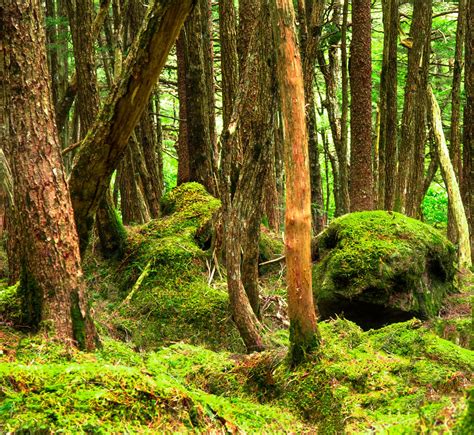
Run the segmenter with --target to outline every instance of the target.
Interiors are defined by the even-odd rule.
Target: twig
[[[275,259],[270,260],[260,263],[259,262],[259,266],[265,265],[273,263],[279,262],[284,259],[285,259],[285,255],[282,256]]]

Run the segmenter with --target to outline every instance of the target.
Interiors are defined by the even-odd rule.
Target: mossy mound
[[[129,228],[129,249],[126,262],[119,267],[119,278],[123,283],[124,297],[130,296],[116,308],[111,317],[111,321],[124,337],[132,340],[139,348],[151,349],[167,344],[183,340],[194,344],[204,344],[214,349],[231,349],[235,351],[243,350],[242,342],[236,329],[230,319],[227,290],[224,283],[208,285],[209,274],[207,265],[212,264],[210,256],[206,249],[210,232],[209,224],[213,214],[220,208],[220,202],[208,194],[202,185],[195,183],[187,183],[175,188],[163,198],[164,217],[150,222],[142,226]],[[141,285],[135,285],[140,278]]]
[[[289,369],[286,359],[286,348],[238,358],[227,358],[212,352],[205,355],[188,346],[177,345],[164,350],[152,357],[167,361],[168,372],[187,385],[226,397],[241,397],[291,410],[306,422],[317,426],[320,433],[431,433],[435,431],[461,433],[473,433],[466,398],[471,385],[474,366],[474,354],[434,335],[425,329],[419,321],[394,324],[380,330],[366,332],[350,321],[339,319],[319,324],[323,340],[320,352],[310,361],[294,370]]]
[[[455,273],[455,248],[443,235],[431,226],[397,213],[378,211],[347,214],[333,221],[317,240],[319,259],[314,268],[314,293],[322,318],[326,319],[342,312],[345,317],[354,321],[365,328],[378,327],[394,322],[407,320],[413,317],[431,318],[437,315],[447,294],[454,291],[453,281]]]
[[[21,317],[21,305],[20,300],[17,294],[18,284],[12,286],[8,286],[7,280],[0,280],[0,322],[4,324],[12,324],[18,321]]]
[[[179,432],[234,432],[238,430],[252,432],[264,430],[281,431],[288,427],[303,431],[306,426],[284,409],[259,404],[250,400],[222,398],[184,385],[168,368],[168,364],[162,354],[158,357],[137,354],[124,344],[107,339],[102,350],[93,354],[66,349],[62,344],[38,338],[22,338],[17,345],[16,359],[12,361],[0,354],[0,432],[45,433],[57,432],[74,433],[136,433]],[[196,355],[205,355],[210,351],[200,348],[193,348]]]

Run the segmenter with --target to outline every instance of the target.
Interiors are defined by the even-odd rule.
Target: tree
[[[26,0],[21,2],[11,1],[4,6],[2,17],[2,26],[5,30],[5,43],[2,55],[7,60],[5,81],[7,100],[6,108],[9,121],[9,128],[5,142],[8,146],[14,182],[14,198],[19,231],[21,272],[20,287],[22,306],[23,324],[35,329],[44,328],[60,339],[90,350],[96,346],[97,335],[89,312],[85,295],[85,283],[81,269],[78,237],[74,226],[73,211],[62,163],[59,143],[52,104],[46,56],[45,37],[39,0]]]
[[[269,174],[270,163],[274,153],[273,145],[276,104],[273,81],[274,59],[274,46],[269,15],[269,4],[267,0],[263,0],[257,4],[257,17],[251,28],[247,55],[243,65],[239,88],[232,117],[222,139],[222,157],[221,186],[223,206],[225,256],[230,303],[233,317],[248,350],[263,350],[264,346],[260,335],[261,326],[258,320],[260,316],[260,302],[258,286],[258,248],[264,191],[264,180]]]
[[[449,153],[444,134],[440,109],[431,87],[429,87],[428,94],[432,115],[433,130],[443,176],[448,191],[449,203],[459,237],[459,248],[458,257],[459,271],[464,274],[472,264],[470,248],[469,231],[468,223],[454,169],[449,156]]]
[[[186,21],[182,31],[178,59],[179,66],[178,73],[182,76],[178,79],[183,82],[180,95],[180,104],[184,105],[183,112],[179,119],[186,120],[180,128],[179,146],[181,154],[186,153],[183,163],[187,165],[187,177],[179,180],[180,182],[195,181],[203,184],[211,194],[217,194],[217,187],[215,183],[215,127],[214,104],[214,92],[212,58],[209,53],[212,48],[210,39],[209,6],[209,0],[198,0],[195,8]],[[182,131],[185,127],[186,131]]]
[[[378,189],[378,208],[388,210],[392,210],[394,205],[394,195],[396,175],[397,141],[397,49],[399,18],[398,0],[383,0],[383,15],[384,37],[383,60],[380,88],[380,127]]]
[[[371,127],[372,110],[371,105],[372,74],[371,57],[371,0],[353,0],[352,5],[352,37],[350,53],[351,115],[350,128],[351,126],[351,134],[350,201],[350,211],[371,210],[373,207],[373,178],[371,152],[372,148]]]
[[[421,190],[424,165],[424,159],[426,136],[427,91],[432,19],[432,0],[414,2],[413,17],[410,32],[411,41],[406,44],[408,51],[408,67],[405,88],[404,102],[401,125],[399,157],[395,203],[395,209],[414,217],[419,215],[419,207],[421,200]]]
[[[275,0],[275,15],[273,20],[278,47],[277,66],[283,123],[284,128],[286,185],[285,242],[288,294],[288,309],[290,320],[291,361],[294,366],[303,360],[307,354],[316,349],[319,343],[319,338],[316,321],[316,313],[313,301],[312,287],[310,239],[311,235],[311,203],[307,132],[305,120],[305,106],[303,76],[301,61],[294,25],[295,17],[291,0]]]
[[[474,118],[474,0],[468,0],[466,18],[465,57],[465,79],[464,83],[466,98],[466,103],[464,111],[463,153],[463,189],[464,203],[468,217],[471,231],[471,252],[474,252],[474,237],[473,233],[474,223],[474,126],[472,121]]]
[[[312,222],[313,232],[317,234],[322,231],[326,220],[323,211],[324,206],[323,199],[317,133],[315,101],[314,82],[314,71],[315,63],[319,47],[319,42],[322,24],[322,16],[324,9],[324,0],[313,2],[300,0],[298,3],[298,17],[300,24],[300,47],[302,62],[306,107],[306,124],[308,129],[309,153],[311,184]]]
[[[126,59],[122,74],[112,90],[87,136],[84,140],[74,162],[69,182],[75,217],[82,252],[84,252],[89,240],[89,235],[98,206],[110,184],[110,178],[124,155],[130,136],[140,117],[148,103],[150,95],[167,58],[169,52],[177,37],[186,17],[191,10],[194,2],[190,0],[181,1],[163,0],[155,0],[150,5],[139,34],[134,42]]]
[[[463,63],[463,56],[464,38],[466,25],[466,0],[460,0],[458,8],[458,22],[457,27],[452,88],[451,124],[450,133],[450,145],[449,150],[451,159],[458,182],[460,185],[462,172],[461,145],[461,90]],[[448,218],[448,237],[455,243],[457,239],[456,227],[453,223],[453,216],[450,208]]]

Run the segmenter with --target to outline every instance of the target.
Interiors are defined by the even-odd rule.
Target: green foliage
[[[445,228],[447,225],[448,199],[446,191],[444,188],[436,184],[432,184],[424,198],[422,204],[422,210],[425,222],[436,227]]]

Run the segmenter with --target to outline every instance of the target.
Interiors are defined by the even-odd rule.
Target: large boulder
[[[350,213],[335,220],[331,224],[316,240],[317,261],[313,270],[314,280],[313,289],[321,317],[326,319],[340,314],[366,328],[372,328],[417,317],[422,319],[431,318],[437,315],[446,295],[454,291],[455,259],[455,248],[439,231],[428,225],[398,213],[381,211]]]

